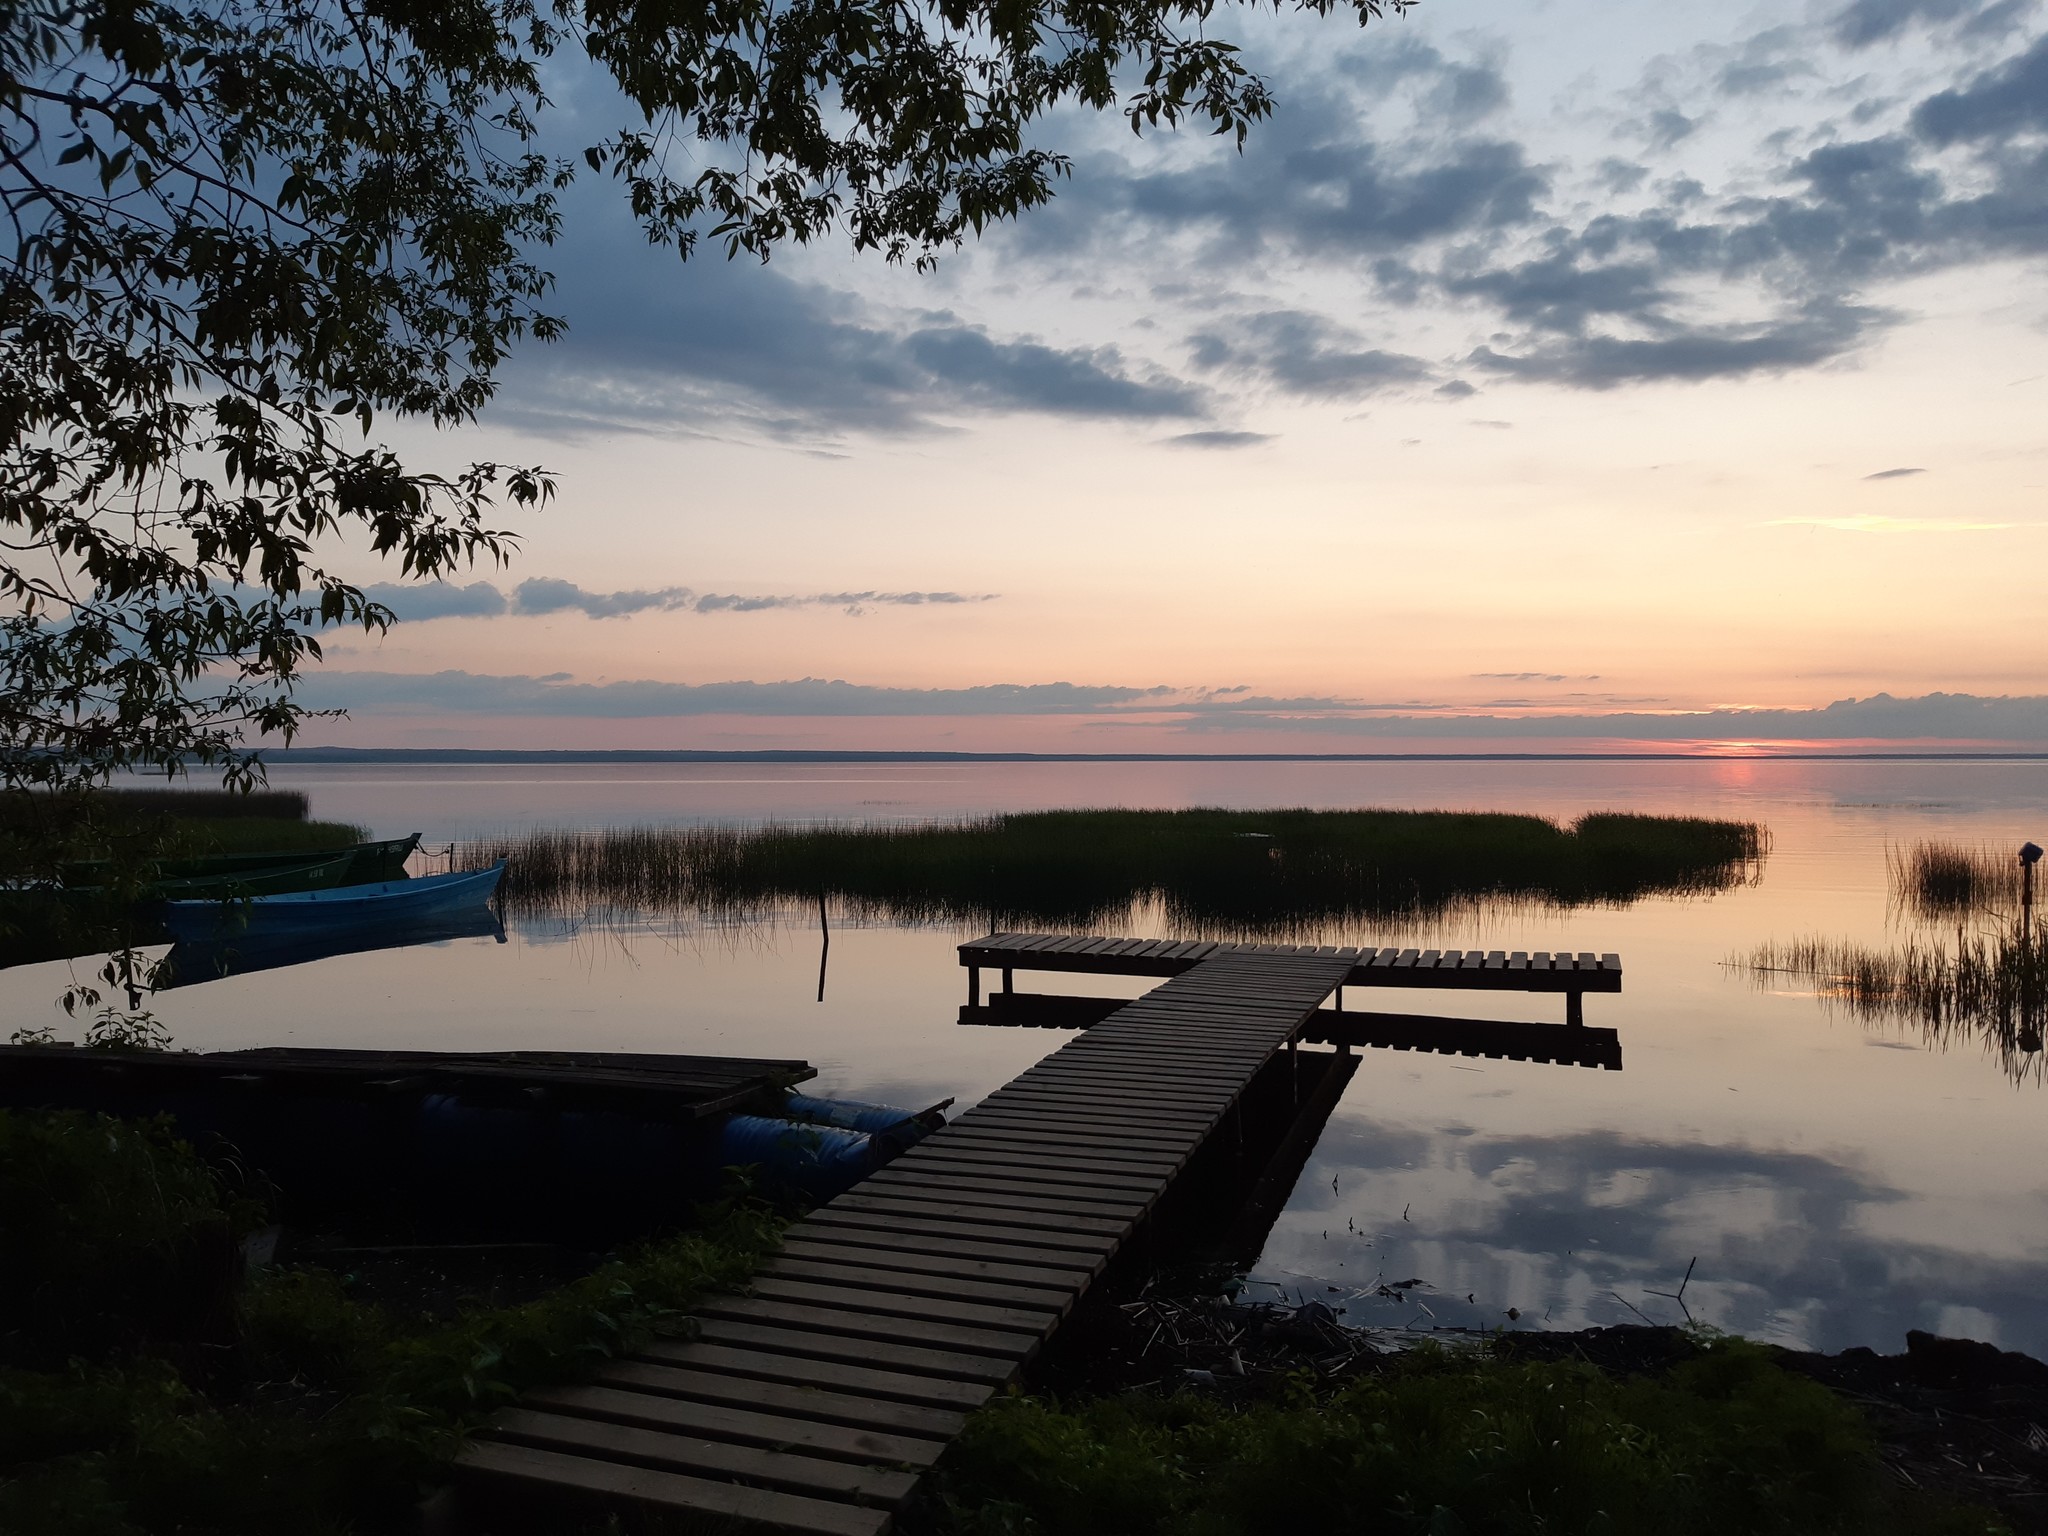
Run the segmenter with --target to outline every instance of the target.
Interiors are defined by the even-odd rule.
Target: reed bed
[[[1476,901],[1506,899],[1558,906],[1631,901],[1650,894],[1708,894],[1756,878],[1767,849],[1767,832],[1758,824],[1601,813],[1564,826],[1535,816],[1408,811],[1100,811],[1038,812],[935,825],[826,827],[640,827],[591,832],[548,830],[472,843],[461,850],[464,864],[506,857],[505,902],[515,913],[555,913],[597,904],[716,915],[829,899],[854,920],[1090,927],[1156,900],[1175,931],[1271,935],[1333,921],[1421,919]]]
[[[1892,900],[1921,920],[1948,920],[1984,914],[2010,914],[2019,908],[2022,890],[2022,868],[2015,849],[1924,841],[1907,848],[1887,847],[1887,871]]]
[[[221,820],[250,818],[277,821],[304,821],[309,813],[309,798],[303,791],[281,790],[239,792],[234,790],[152,787],[107,787],[76,795],[54,795],[40,791],[12,791],[0,796],[0,829],[36,826],[55,818],[69,822],[90,815],[128,820],[160,816],[187,819]]]
[[[1844,1009],[1860,1021],[1918,1031],[1929,1044],[1941,1047],[1966,1039],[1980,1039],[2014,1078],[2042,1075],[2042,1032],[2044,1009],[2048,1009],[2048,937],[2016,927],[1977,936],[1959,933],[1955,943],[1910,941],[1888,949],[1876,949],[1850,941],[1813,938],[1761,945],[1739,962],[1762,987],[1776,977],[1789,977],[1813,987],[1826,1004]]]

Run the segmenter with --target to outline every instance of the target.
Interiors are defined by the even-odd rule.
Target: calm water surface
[[[1587,1022],[1621,1030],[1623,1072],[1369,1051],[1257,1263],[1257,1283],[1342,1304],[1353,1322],[1432,1326],[1568,1326],[1681,1317],[1669,1293],[1696,1259],[1684,1303],[1700,1321],[1797,1346],[1898,1348],[1912,1326],[2048,1355],[2048,1107],[2038,1066],[2013,1076],[1988,1049],[1859,1025],[1795,986],[1764,990],[1724,961],[1764,940],[1817,935],[1885,942],[1911,930],[1886,901],[1885,848],[1930,837],[2015,846],[2048,830],[2048,764],[1700,761],[1679,763],[723,765],[283,768],[274,782],[311,793],[314,815],[437,841],[539,825],[927,819],[1001,810],[1073,806],[1396,807],[1519,810],[1564,817],[1604,808],[1762,819],[1775,840],[1760,882],[1719,896],[1560,912],[1495,912],[1433,930],[1432,945],[1621,952],[1627,991],[1587,1000]],[[164,994],[155,1008],[181,1045],[205,1049],[261,1044],[462,1048],[567,1047],[804,1057],[820,1067],[820,1091],[911,1104],[986,1094],[1061,1042],[1056,1034],[957,1027],[964,986],[950,930],[834,926],[824,1002],[819,1003],[816,918],[725,927],[593,918],[515,925],[507,943],[478,939],[337,959]],[[1562,1016],[1558,999],[1377,993],[1352,1005],[1547,1021]],[[66,966],[0,972],[0,1000],[17,1023],[49,1018]],[[1426,1282],[1392,1300],[1375,1287],[1410,1278]],[[1070,991],[1076,979],[1045,977],[1020,984]],[[1328,942],[1387,939],[1361,927]]]

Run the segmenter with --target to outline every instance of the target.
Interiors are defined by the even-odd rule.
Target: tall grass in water
[[[1887,847],[1888,880],[1892,901],[1923,920],[1949,920],[1985,913],[2012,913],[2019,908],[2022,886],[2022,869],[2015,849],[1922,841],[1909,848]]]
[[[216,820],[254,818],[278,821],[304,821],[309,813],[309,798],[303,791],[263,790],[246,792],[189,788],[124,787],[93,790],[79,796],[58,796],[40,792],[13,791],[0,796],[0,828],[28,827],[53,817],[75,818],[85,813],[115,817],[168,816],[177,818]]]
[[[594,832],[544,831],[468,845],[463,860],[509,859],[503,894],[512,910],[541,914],[604,904],[670,911],[732,912],[827,896],[857,919],[1092,926],[1156,899],[1179,931],[1273,933],[1325,921],[1413,917],[1477,899],[1506,898],[1561,905],[1718,891],[1756,876],[1768,839],[1759,824],[1597,813],[1566,826],[1526,815],[1368,810],[1201,811],[1084,810],[1030,813],[924,826],[636,828]]]
[[[1743,962],[1761,987],[1781,975],[1813,985],[1824,1002],[1868,1023],[1913,1029],[1936,1047],[1976,1037],[2014,1078],[2042,1077],[2043,1016],[2048,1009],[2048,940],[2037,930],[2023,935],[2016,925],[2002,932],[1976,935],[1958,933],[1953,949],[1945,942],[1910,941],[1891,949],[1877,950],[1849,941],[1810,939],[1760,945]]]

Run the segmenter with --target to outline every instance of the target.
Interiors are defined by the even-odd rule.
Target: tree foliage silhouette
[[[540,255],[560,231],[559,194],[577,173],[614,177],[647,237],[688,257],[700,243],[756,257],[842,229],[856,248],[924,267],[950,246],[1048,200],[1068,162],[1030,137],[1058,104],[1122,111],[1135,131],[1192,122],[1241,141],[1274,101],[1231,44],[1209,35],[1209,0],[1056,3],[1028,0],[195,0],[0,0],[0,192],[11,232],[0,273],[0,756],[7,786],[78,787],[124,769],[203,764],[242,784],[261,776],[252,745],[305,719],[292,686],[330,624],[381,630],[393,616],[327,567],[323,550],[367,547],[418,579],[509,556],[515,541],[498,517],[547,501],[554,483],[540,467],[477,463],[443,473],[409,464],[375,438],[380,423],[408,417],[452,427],[477,417],[511,348],[561,334]],[[576,155],[549,151],[546,81],[574,66],[610,77],[625,126]],[[1301,0],[1298,10],[1371,20],[1411,0]]]

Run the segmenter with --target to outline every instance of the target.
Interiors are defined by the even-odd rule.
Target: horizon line
[[[2048,761],[2048,751],[1821,751],[1581,751],[1577,752],[1181,753],[986,752],[937,750],[771,749],[732,750],[696,749],[413,748],[318,746],[258,751],[266,764],[372,762],[744,763],[801,762],[829,763],[996,762],[1431,762],[1789,761],[2014,762]]]

